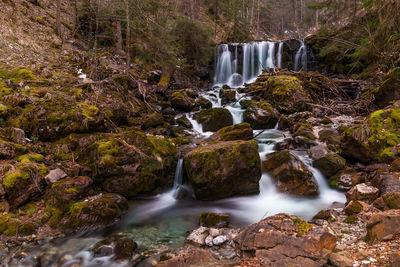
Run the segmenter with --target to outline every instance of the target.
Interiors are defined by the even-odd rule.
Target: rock
[[[0,118],[4,118],[3,119],[7,117],[8,113],[8,109],[5,105],[1,104],[0,105]]]
[[[53,170],[50,170],[48,174],[45,177],[46,182],[50,185],[66,177],[67,177],[67,175],[64,171],[59,168],[57,168]]]
[[[232,126],[225,127],[219,130],[208,138],[207,137],[206,142],[223,141],[247,140],[249,140],[253,138],[253,130],[248,123],[243,123],[239,124],[236,124]]]
[[[390,166],[390,171],[393,172],[400,172],[400,158],[398,158],[392,162]]]
[[[86,196],[89,192],[93,183],[92,178],[85,176],[78,176],[78,177],[62,179],[52,184],[51,188],[47,194],[47,198],[50,202],[52,206],[55,206],[61,209],[63,209],[70,204],[73,199],[75,201],[81,199]]]
[[[373,186],[377,187],[380,191],[381,195],[383,195],[393,193],[400,192],[400,172],[398,173],[382,173],[374,177],[371,182]]]
[[[336,220],[339,215],[339,211],[338,213],[335,209],[324,209],[317,213],[313,218],[313,220],[321,220],[332,221]]]
[[[196,104],[200,106],[201,108],[206,109],[212,108],[212,102],[206,98],[201,96],[196,99]]]
[[[373,202],[374,207],[375,207],[382,210],[396,209],[400,209],[400,192],[395,192],[391,193],[385,194],[378,198]]]
[[[263,97],[276,108],[282,113],[287,114],[309,110],[311,109],[307,103],[313,102],[307,92],[304,88],[300,80],[293,76],[285,75],[267,76],[269,75],[261,75],[257,78],[256,82],[251,85],[251,91],[263,90],[264,92]]]
[[[192,244],[197,246],[201,246],[205,245],[205,239],[209,236],[207,227],[199,227],[199,228],[191,232],[187,238],[186,237],[186,241]]]
[[[191,111],[195,106],[195,101],[191,98],[185,94],[181,92],[174,92],[170,98],[171,106],[175,109],[183,111]]]
[[[228,126],[233,125],[233,119],[231,114],[228,109],[222,108],[212,108],[210,109],[206,109],[199,112],[194,115],[194,119],[201,123],[204,131],[217,131],[222,128]]]
[[[346,167],[346,160],[336,154],[326,150],[323,146],[319,145],[311,148],[310,151],[311,158],[313,159],[313,166],[321,171],[321,173],[327,177],[330,177],[338,173],[338,172]]]
[[[228,214],[223,214],[207,212],[203,212],[200,214],[199,221],[200,226],[211,227],[226,227],[229,225],[230,217]]]
[[[190,88],[187,89],[186,90],[185,88],[184,93],[193,99],[197,98],[199,96],[198,92],[194,89]]]
[[[145,130],[150,128],[154,128],[158,126],[160,126],[164,124],[164,118],[162,114],[160,113],[154,113],[149,115],[148,115],[145,120],[143,124],[142,123],[142,128]]]
[[[375,187],[371,186],[366,185],[368,184],[363,183],[355,186],[349,191],[346,194],[347,201],[356,200],[364,201],[368,203],[372,203],[379,195],[379,189]]]
[[[356,201],[352,201],[354,200],[350,201],[344,209],[345,214],[349,216],[352,215],[360,213],[364,208],[363,204],[360,203],[362,202],[355,200]]]
[[[397,68],[391,69],[391,71],[385,75],[383,83],[379,86],[376,92],[374,92],[374,102],[379,108],[383,108],[389,105],[391,101],[400,99],[400,90],[398,86],[400,79],[400,69],[399,67]]]
[[[395,267],[399,267],[400,265],[400,252],[395,252],[390,255],[389,264],[389,266]]]
[[[263,164],[263,171],[268,172],[277,183],[277,187],[280,192],[285,192],[293,195],[300,196],[314,196],[319,195],[318,186],[312,174],[296,155],[287,150],[276,152],[268,155],[266,160]]]
[[[206,237],[205,241],[205,245],[210,247],[214,246],[213,241],[214,238],[210,235]]]
[[[152,264],[156,263],[158,267],[172,267],[195,266],[220,266],[220,264],[214,257],[212,253],[207,250],[203,249],[196,249],[190,248],[186,251],[182,251],[179,255],[171,258],[166,258],[165,260],[158,262],[154,260],[145,263],[148,264],[143,266],[155,266]]]
[[[95,244],[92,250],[96,256],[114,256],[113,258],[116,260],[125,260],[131,257],[133,251],[137,248],[137,244],[132,239],[115,236],[111,236],[113,237],[101,241]]]
[[[350,173],[342,172],[336,181],[335,187],[341,190],[346,191],[350,190],[352,188],[353,184],[353,179],[354,173]]]
[[[368,241],[372,243],[377,242],[384,240],[388,236],[400,233],[400,227],[399,229],[400,221],[400,210],[390,210],[377,213],[371,216],[367,223],[367,237]]]
[[[307,223],[303,220],[295,216],[291,216],[284,214],[278,214],[254,224],[250,225],[240,232],[235,239],[236,246],[242,253],[242,255],[249,255],[246,253],[251,253],[257,257],[273,262],[273,266],[322,266],[327,256],[334,248],[336,244],[336,237],[324,231],[322,227],[318,227]],[[287,224],[289,226],[282,227],[283,224]]]
[[[330,253],[328,257],[328,262],[334,266],[341,267],[352,267],[353,265],[353,261],[350,256],[346,255],[346,253]]]
[[[319,140],[326,143],[330,147],[339,147],[341,143],[342,139],[342,138],[340,134],[337,130],[331,129],[325,129],[318,132]]]
[[[296,123],[293,128],[293,137],[297,137],[299,136],[304,137],[312,141],[316,140],[316,138],[313,132],[313,128],[312,125],[306,122],[301,121],[297,123]]]
[[[227,241],[227,237],[224,235],[220,235],[222,236],[218,236],[213,239],[213,244],[217,246],[221,245]]]
[[[70,208],[67,215],[66,222],[66,227],[73,229],[92,226],[105,225],[109,224],[120,218],[122,214],[126,211],[128,207],[128,203],[126,199],[120,195],[108,193],[109,194],[101,194],[94,196],[88,198],[80,202],[73,204]]]
[[[257,194],[259,191],[259,182],[261,175],[260,158],[258,152],[258,143],[254,140],[249,141],[229,141],[203,145],[188,153],[184,158],[184,163],[190,184],[192,185],[196,198],[200,200],[215,200],[237,195],[242,195]]]
[[[181,126],[186,128],[191,129],[193,126],[189,119],[184,116],[179,118],[176,121],[177,124]]]
[[[264,101],[262,102],[253,102],[247,108],[244,114],[244,122],[250,123],[250,124],[253,129],[273,129],[278,122],[280,115],[278,111],[272,107],[269,103]]]
[[[47,169],[44,165],[30,162],[26,162],[22,163],[19,163],[14,166],[15,168],[7,172],[5,176],[1,182],[5,192],[6,198],[12,209],[18,208],[20,206],[30,201],[44,193],[45,182],[44,178],[47,173]]]
[[[236,100],[236,92],[235,90],[227,89],[221,89],[219,93],[219,97],[220,95],[222,105],[224,105],[231,102],[235,102]]]
[[[34,103],[35,101],[33,98],[27,95],[18,93],[14,93],[16,94],[6,96],[5,99],[5,103],[11,106],[13,106],[18,107],[16,106],[22,107],[26,106],[26,105]]]
[[[284,115],[281,115],[280,119],[279,117],[278,128],[281,130],[285,131],[289,131],[292,126],[293,128],[294,122],[291,118],[290,118]]]
[[[11,134],[12,140],[16,143],[21,145],[25,145],[27,143],[25,135],[25,133],[22,129],[16,128],[12,128],[11,130]]]

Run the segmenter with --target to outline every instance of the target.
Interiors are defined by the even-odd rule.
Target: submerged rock
[[[244,195],[255,194],[259,192],[259,181],[261,177],[261,173],[260,158],[258,152],[258,146],[256,140],[250,141],[232,141],[206,144],[199,147],[187,154],[184,159],[185,166],[190,184],[192,185],[196,198],[202,200],[215,200],[237,195]]]
[[[287,150],[276,152],[268,155],[266,160],[263,164],[263,170],[269,173],[276,182],[277,183],[277,187],[280,192],[285,192],[293,195],[302,196],[314,196],[319,195],[318,186],[312,174],[305,165],[298,157]]]
[[[204,131],[217,131],[222,128],[233,124],[233,119],[231,114],[228,109],[220,108],[214,108],[210,109],[202,110],[194,115],[194,119],[201,123]]]

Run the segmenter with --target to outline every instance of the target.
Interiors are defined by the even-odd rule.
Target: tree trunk
[[[116,41],[116,48],[118,52],[123,51],[122,44],[122,31],[121,22],[120,18],[117,17],[116,24],[116,31],[115,35]]]
[[[128,69],[130,68],[130,21],[129,4],[129,0],[125,0],[126,21],[127,25],[126,26],[126,61]]]
[[[61,36],[61,0],[57,0],[56,13],[56,27],[58,36],[62,37]]]

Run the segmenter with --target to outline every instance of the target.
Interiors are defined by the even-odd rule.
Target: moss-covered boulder
[[[6,172],[4,178],[0,181],[3,187],[5,192],[5,196],[12,209],[16,208],[28,202],[33,200],[35,198],[44,194],[45,181],[44,177],[46,176],[47,172],[47,168],[43,164],[39,164],[31,162],[25,162],[25,161],[16,164]]]
[[[80,202],[73,204],[68,211],[65,226],[73,229],[92,226],[105,225],[112,223],[117,219],[126,211],[128,207],[128,203],[126,199],[120,195],[114,194],[101,194],[94,196],[88,198]]]
[[[148,115],[145,119],[143,125],[142,123],[142,128],[145,130],[151,128],[152,128],[163,125],[164,123],[164,118],[162,114],[160,113],[155,113]]]
[[[36,228],[34,224],[28,221],[24,221],[16,217],[11,214],[3,213],[0,217],[0,234],[3,234],[9,236],[25,236],[34,234],[36,232]]]
[[[179,126],[184,127],[190,129],[194,126],[192,124],[190,121],[187,117],[183,116],[181,117],[177,119],[176,118],[176,122]]]
[[[158,192],[172,183],[175,168],[177,159],[177,152],[175,144],[167,138],[152,136],[148,136],[143,132],[136,130],[132,130],[120,134],[112,135],[105,135],[101,138],[85,147],[79,157],[79,161],[91,169],[95,182],[100,183],[106,191],[120,194],[128,198],[152,194]]]
[[[60,209],[65,210],[72,201],[76,201],[83,198],[92,191],[91,187],[93,183],[92,179],[90,177],[82,176],[77,176],[79,177],[61,179],[57,182],[53,183],[51,187],[46,194],[46,197],[51,205]]]
[[[317,184],[311,172],[299,158],[288,150],[284,150],[270,154],[262,165],[264,171],[268,172],[277,183],[277,187],[280,192],[283,192],[298,196],[317,196],[319,193]]]
[[[201,146],[187,154],[184,158],[184,163],[189,181],[193,188],[196,198],[202,200],[215,200],[237,195],[244,195],[255,194],[259,192],[259,181],[261,177],[261,173],[260,158],[258,152],[258,143],[254,140],[249,141],[232,141],[207,144]]]
[[[373,113],[360,125],[352,127],[343,133],[342,154],[348,158],[355,159],[363,163],[367,163],[371,161],[376,160],[383,162],[391,162],[395,156],[400,154],[399,143],[400,145],[400,108],[391,108],[393,109],[379,110]]]
[[[233,119],[231,114],[228,109],[222,108],[212,108],[210,109],[202,110],[194,115],[194,119],[201,123],[204,131],[217,131],[222,128],[233,124]]]
[[[212,108],[212,102],[206,98],[201,96],[196,99],[196,104],[200,106],[201,108],[206,109]]]
[[[26,146],[20,145],[16,143],[12,142],[9,141],[0,137],[0,159],[12,159],[18,156],[19,155],[26,153],[28,150],[28,148]]]
[[[335,153],[329,151],[322,146],[315,146],[310,149],[310,154],[313,160],[313,166],[321,171],[321,173],[327,177],[330,177],[336,174],[340,171],[344,169],[346,166],[346,160]]]
[[[249,140],[253,138],[253,130],[250,125],[251,124],[245,123],[240,123],[242,124],[238,124],[222,128],[212,135],[207,139],[206,138],[206,142],[220,141],[224,141],[245,140]]]
[[[374,94],[374,102],[379,108],[383,108],[389,105],[392,101],[399,100],[400,98],[400,67],[399,67],[392,69],[384,78],[384,80],[382,84],[373,92]]]
[[[324,129],[318,132],[319,140],[326,143],[330,148],[339,148],[342,140],[342,138],[340,134],[337,130],[333,129]]]
[[[269,103],[264,101],[258,102],[252,101],[250,105],[246,109],[244,116],[244,121],[250,124],[253,129],[273,129],[278,122],[280,115],[278,111],[272,107]]]
[[[296,112],[310,110],[310,106],[307,104],[311,102],[311,99],[308,93],[304,88],[300,80],[293,76],[285,75],[270,76],[266,75],[260,75],[256,82],[252,84],[251,89],[253,91],[263,90],[264,92],[263,97],[276,108],[282,113],[288,114]]]
[[[227,89],[221,89],[219,93],[219,97],[220,95],[222,105],[224,105],[231,102],[235,102],[236,100],[236,92],[235,90]]]
[[[195,101],[190,97],[184,93],[180,92],[176,92],[172,94],[169,100],[170,100],[171,106],[175,109],[183,111],[191,111],[195,106]]]

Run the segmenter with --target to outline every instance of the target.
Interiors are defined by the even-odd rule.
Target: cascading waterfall
[[[285,43],[283,42],[261,41],[263,42],[256,42],[237,44],[222,44],[217,46],[217,50],[215,62],[215,66],[214,85],[219,86],[226,84],[234,88],[241,86],[246,83],[254,82],[258,75],[262,73],[263,69],[267,68],[284,67],[283,56]],[[297,41],[300,42],[300,48],[296,51],[291,50],[294,55],[294,62],[288,65],[294,66],[294,70],[302,70],[307,71],[307,48],[305,43],[302,39]]]
[[[295,71],[301,71],[299,70],[307,71],[307,48],[305,43],[302,39],[301,41],[301,45],[295,57],[295,63],[294,67]],[[300,64],[301,62],[301,66]]]

